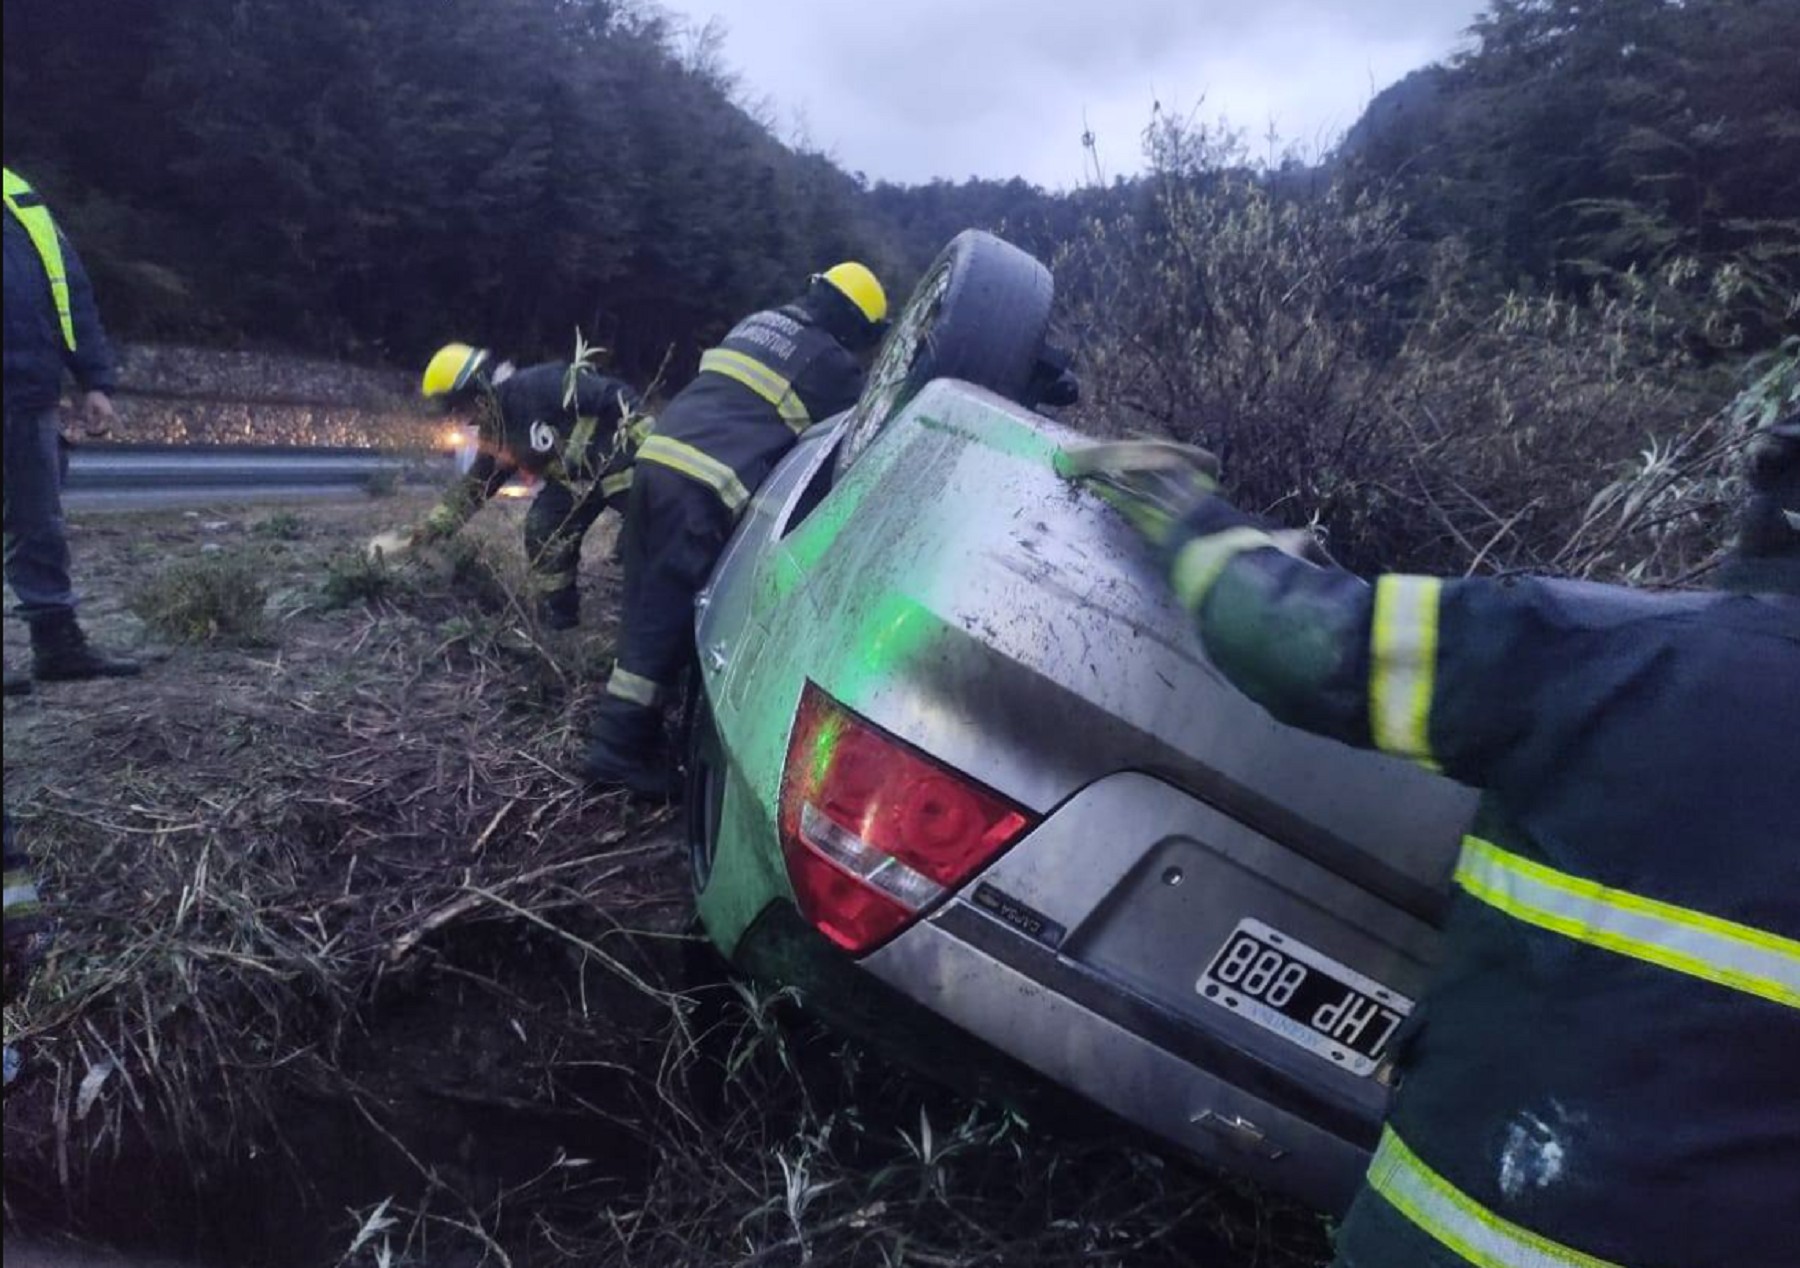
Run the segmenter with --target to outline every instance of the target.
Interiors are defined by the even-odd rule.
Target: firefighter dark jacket
[[[656,431],[644,444],[639,460],[658,463],[710,488],[734,517],[803,429],[854,405],[864,381],[856,359],[804,303],[755,313],[736,325],[720,346],[703,355],[699,373],[659,416]]]
[[[1340,1232],[1340,1264],[1352,1268],[1483,1264],[1525,1268],[1792,1268],[1800,1249],[1800,701],[1800,597],[1788,594],[1654,593],[1558,580],[1382,576],[1375,584],[1268,549],[1270,539],[1216,498],[1207,500],[1165,547],[1176,585],[1216,666],[1282,721],[1434,767],[1484,793],[1462,847],[1441,970],[1399,1046],[1399,1090],[1366,1185]]]
[[[629,488],[633,458],[640,436],[620,427],[638,409],[638,395],[622,381],[584,367],[575,372],[572,395],[568,363],[544,363],[515,372],[497,384],[480,389],[477,421],[479,452],[470,469],[427,518],[427,530],[434,535],[452,534],[519,471],[544,481],[586,485],[600,481],[602,494],[610,502],[621,500]]]

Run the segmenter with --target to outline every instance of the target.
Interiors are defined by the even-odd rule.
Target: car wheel
[[[838,474],[848,469],[916,393],[935,378],[960,378],[1013,400],[1022,400],[1030,385],[1052,317],[1054,282],[1049,270],[1032,256],[989,233],[969,229],[958,235],[934,261],[900,313],[876,357],[865,390],[848,423],[835,460]]]
[[[696,898],[703,893],[710,880],[718,844],[725,786],[724,754],[702,685],[695,684],[687,725],[687,758],[685,776],[684,829],[690,866],[690,878]]]

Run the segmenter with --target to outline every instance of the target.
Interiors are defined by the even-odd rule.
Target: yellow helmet
[[[888,301],[883,287],[873,272],[862,263],[851,261],[838,264],[818,276],[851,301],[869,323],[878,325],[887,319]]]
[[[466,387],[475,373],[488,359],[489,351],[461,343],[451,343],[434,353],[425,370],[421,385],[421,393],[428,398],[442,397],[459,391]]]

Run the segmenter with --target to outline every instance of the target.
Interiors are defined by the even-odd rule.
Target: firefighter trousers
[[[670,697],[693,653],[694,602],[729,540],[735,519],[712,489],[664,467],[647,461],[637,468],[627,517],[621,645],[609,696],[643,706],[660,705]]]
[[[529,562],[531,586],[541,603],[573,619],[579,613],[579,595],[577,583],[581,551],[585,536],[609,506],[598,481],[580,490],[564,480],[551,479],[542,485],[527,514],[524,527],[525,551]]]

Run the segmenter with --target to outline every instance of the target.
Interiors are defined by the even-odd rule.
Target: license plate
[[[1195,985],[1199,995],[1357,1074],[1370,1075],[1380,1066],[1388,1044],[1413,1006],[1413,1001],[1260,921],[1244,917]]]

